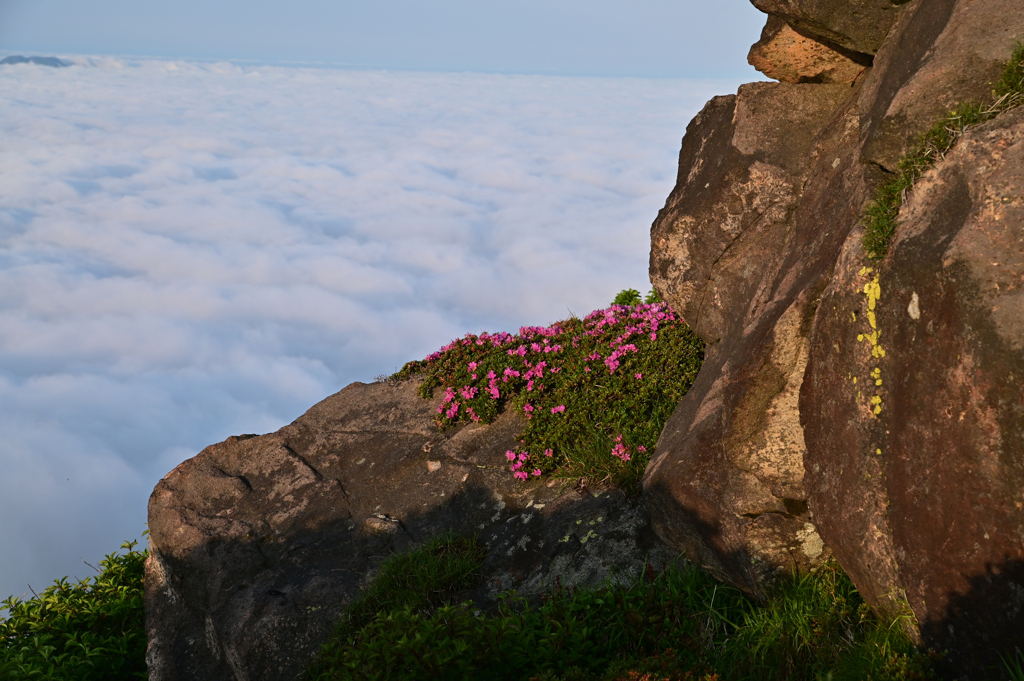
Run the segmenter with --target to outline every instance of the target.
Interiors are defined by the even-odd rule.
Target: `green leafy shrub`
[[[506,595],[495,613],[483,613],[471,603],[425,601],[419,596],[424,579],[396,581],[389,575],[402,569],[417,571],[438,544],[429,544],[416,552],[391,558],[368,593],[377,594],[354,609],[359,613],[341,624],[306,677],[320,681],[379,679],[422,679],[576,681],[599,679],[734,681],[801,680],[914,681],[934,678],[930,656],[914,647],[897,624],[879,621],[858,595],[850,581],[834,563],[822,566],[816,573],[783,581],[765,604],[758,604],[693,567],[672,567],[658,574],[648,565],[641,579],[630,585],[611,583],[592,589],[562,589],[559,585],[534,606],[512,595]],[[427,589],[453,597],[464,576]],[[423,568],[426,573],[439,574],[446,571]],[[468,542],[459,551],[473,553]]]
[[[1018,44],[993,90],[993,100],[988,103],[968,102],[960,104],[918,138],[915,143],[900,160],[893,176],[879,187],[872,202],[866,208],[863,218],[865,228],[864,249],[869,259],[880,260],[885,256],[899,223],[897,217],[905,196],[920,176],[929,169],[951,149],[967,129],[992,119],[1001,113],[1024,103],[1024,44]]]
[[[332,641],[324,649],[332,665],[323,665],[323,656],[309,676],[320,681],[340,679],[468,679],[518,680],[544,673],[548,679],[564,673],[590,679],[629,658],[669,660],[674,668],[689,670],[704,665],[707,652],[725,640],[729,630],[729,608],[743,608],[747,600],[737,591],[716,584],[701,571],[672,569],[659,575],[648,569],[645,579],[632,586],[610,585],[597,589],[556,589],[534,608],[520,598],[506,596],[495,614],[485,615],[469,603],[449,604],[428,612],[408,605],[378,614],[360,630],[344,629],[345,639]]]
[[[583,319],[572,317],[547,327],[522,327],[517,334],[471,334],[451,342],[424,360],[407,363],[394,379],[423,375],[421,395],[428,399],[438,387],[446,391],[435,420],[441,429],[465,421],[491,422],[504,408],[516,409],[528,419],[518,447],[506,453],[511,473],[522,480],[545,474],[610,481],[635,491],[666,420],[691,385],[703,361],[704,344],[664,302],[639,303],[639,292],[628,288],[615,299],[635,301],[592,312]]]
[[[100,564],[101,571],[96,577],[83,579],[72,585],[63,577],[35,598],[26,600],[10,597],[2,603],[8,611],[7,619],[0,621],[0,679],[80,681],[109,681],[146,678],[143,573],[148,550],[135,551],[136,542],[127,542],[121,546],[128,551],[123,555],[109,554]]]

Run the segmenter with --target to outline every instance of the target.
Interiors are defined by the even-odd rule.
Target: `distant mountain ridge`
[[[54,57],[44,57],[36,56],[26,57],[19,55],[13,55],[0,60],[0,65],[34,64],[58,68],[71,66],[72,62],[67,61]]]

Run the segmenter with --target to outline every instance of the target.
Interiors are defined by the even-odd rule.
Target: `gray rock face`
[[[985,678],[984,666],[998,663],[995,651],[1024,643],[1024,501],[1020,497],[1024,464],[1024,410],[1019,386],[1024,370],[1024,310],[1020,303],[1024,233],[1021,113],[1008,114],[972,132],[908,197],[892,252],[878,266],[865,261],[860,223],[863,208],[913,140],[956,102],[985,97],[1024,30],[1024,13],[1002,0],[916,0],[897,10],[871,67],[850,86],[767,84],[742,87],[736,97],[715,97],[691,123],[683,141],[677,185],[652,228],[651,277],[658,291],[708,343],[705,365],[666,426],[644,480],[645,499],[656,531],[693,560],[756,596],[783,569],[808,569],[831,551],[872,606],[889,614],[912,612],[907,629],[930,645],[951,650],[948,673],[963,678]],[[778,18],[842,5],[853,18],[868,2],[754,2],[775,8]],[[867,315],[876,275],[882,296]]]
[[[292,679],[306,666],[362,584],[383,559],[447,530],[478,536],[489,548],[480,585],[469,596],[485,607],[511,587],[526,596],[536,595],[559,579],[563,585],[594,584],[614,575],[636,577],[647,559],[658,566],[673,559],[650,529],[643,505],[615,490],[566,490],[550,482],[521,483],[510,476],[504,453],[514,445],[523,423],[510,413],[488,426],[477,424],[439,434],[431,418],[439,402],[419,399],[415,381],[397,384],[354,384],[315,406],[294,423],[271,435],[231,437],[178,466],[157,485],[149,502],[150,558],[147,564],[146,589],[149,672],[153,681]]]

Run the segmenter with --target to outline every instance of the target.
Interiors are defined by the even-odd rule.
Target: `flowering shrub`
[[[667,418],[693,382],[703,360],[704,343],[662,302],[640,303],[638,295],[625,297],[637,303],[594,311],[582,319],[572,317],[547,327],[522,327],[517,334],[470,334],[448,344],[422,361],[409,362],[393,378],[400,379],[424,375],[420,394],[427,399],[439,388],[445,390],[435,418],[440,429],[464,422],[489,422],[509,407],[521,413],[527,421],[518,446],[506,453],[511,473],[522,480],[547,474],[599,476],[627,486],[638,482]]]

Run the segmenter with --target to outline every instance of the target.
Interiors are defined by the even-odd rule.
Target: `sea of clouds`
[[[686,124],[712,94],[734,92],[736,82],[585,78],[369,71],[77,57],[68,69],[29,65],[0,67],[0,339],[0,598],[44,587],[61,575],[88,576],[95,561],[145,530],[147,497],[162,475],[204,447],[234,434],[272,432],[351,381],[371,381],[467,332],[515,330],[521,325],[546,323],[603,306],[623,287],[647,290],[648,228],[675,182],[677,149]]]

